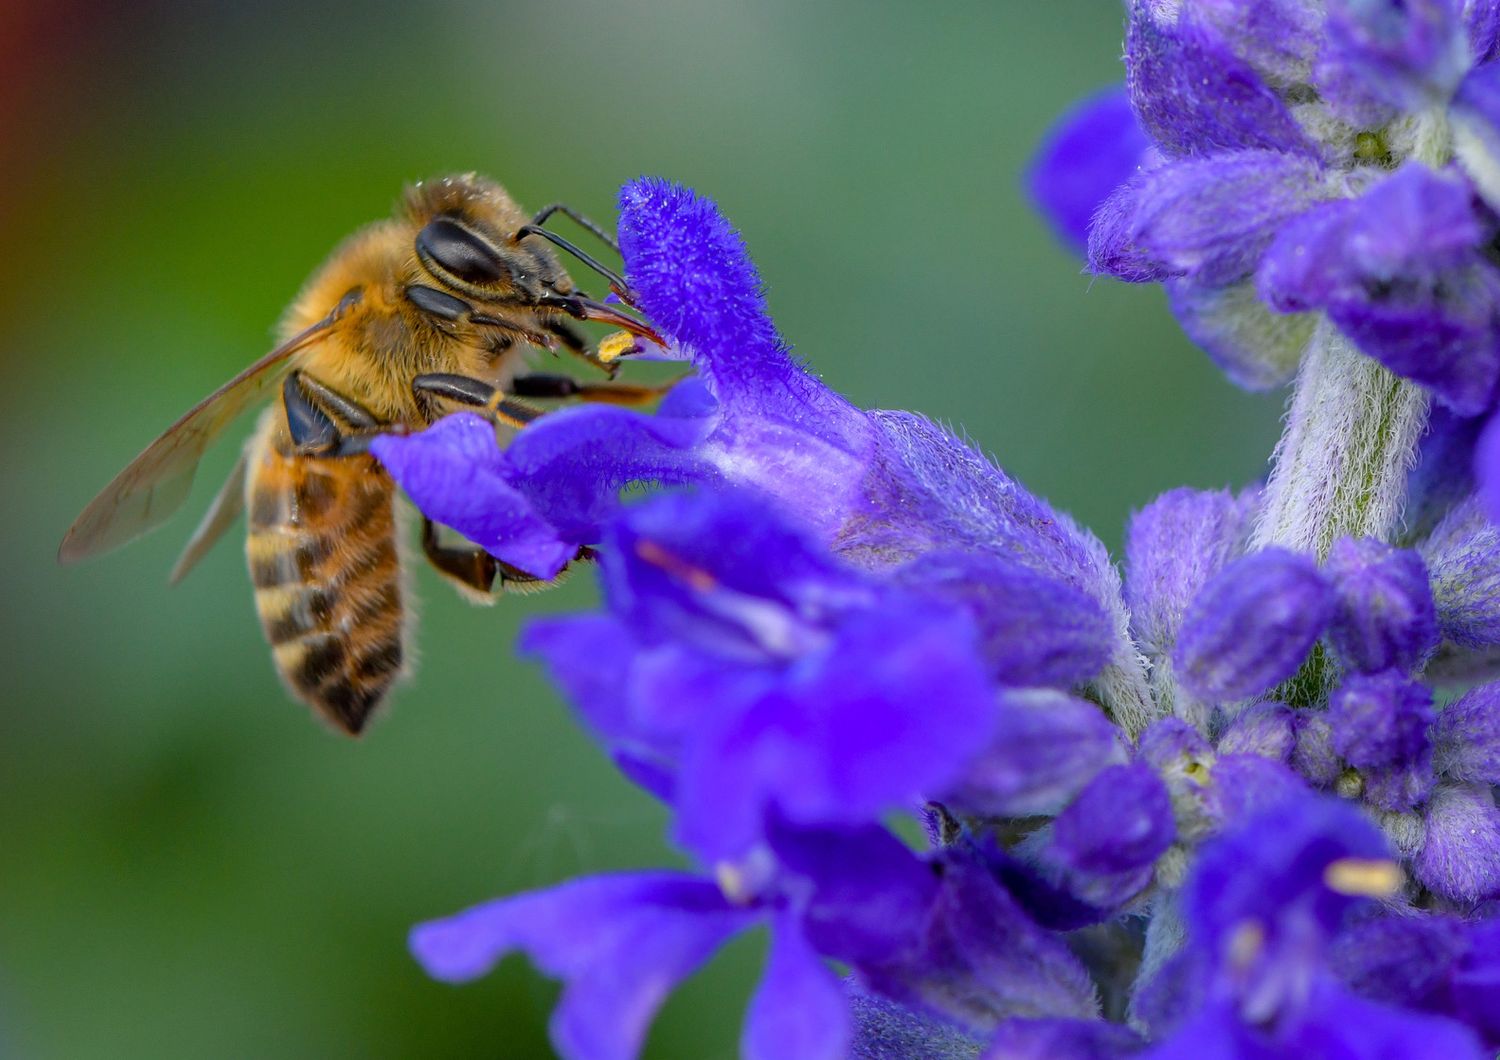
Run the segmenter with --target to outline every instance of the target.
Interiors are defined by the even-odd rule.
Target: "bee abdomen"
[[[405,661],[404,606],[394,510],[394,486],[372,457],[319,458],[284,454],[266,444],[253,464],[247,499],[250,521],[247,556],[258,612],[279,673],[294,693],[346,733],[358,734],[402,672]]]

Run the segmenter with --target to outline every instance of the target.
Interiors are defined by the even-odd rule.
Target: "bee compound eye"
[[[415,242],[418,255],[430,265],[434,264],[458,279],[471,284],[484,284],[497,282],[508,277],[509,271],[494,250],[482,238],[449,218],[437,218],[430,222],[419,232]]]

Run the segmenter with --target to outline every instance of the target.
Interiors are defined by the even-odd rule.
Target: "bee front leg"
[[[289,432],[299,455],[332,457],[355,455],[367,452],[370,439],[390,430],[361,405],[316,381],[299,370],[288,375],[282,387],[282,396]]]
[[[415,376],[411,388],[418,398],[429,395],[437,396],[484,413],[496,422],[515,427],[523,427],[539,418],[543,412],[511,397],[489,383],[463,375],[444,373],[432,373]]]
[[[435,373],[416,376],[413,382],[413,390],[420,393],[434,394],[455,402],[485,411],[497,420],[517,426],[532,422],[544,412],[514,399],[539,398],[568,398],[630,406],[644,405],[662,396],[673,384],[650,386],[613,383],[585,383],[567,376],[536,373],[514,377],[507,393],[483,381],[460,375]]]

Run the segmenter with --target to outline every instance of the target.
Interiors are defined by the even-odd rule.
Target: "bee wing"
[[[332,314],[283,343],[203,400],[157,438],[90,502],[71,527],[59,548],[58,561],[66,563],[109,551],[162,524],[182,503],[188,494],[198,462],[213,440],[240,414],[272,392],[290,367],[291,355],[322,338],[346,308],[343,302]]]
[[[248,452],[242,452],[235,465],[177,560],[169,576],[169,584],[178,584],[222,535],[238,518],[245,506],[245,483],[247,474]]]

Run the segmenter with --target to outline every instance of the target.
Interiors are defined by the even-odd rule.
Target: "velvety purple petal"
[[[1413,869],[1418,880],[1437,894],[1461,902],[1475,902],[1500,894],[1500,814],[1489,785],[1442,784],[1436,789],[1425,811],[1425,833],[1422,847],[1413,861]]]
[[[1475,474],[1478,486],[1478,497],[1491,524],[1500,525],[1500,413],[1491,418],[1478,440],[1475,451]]]
[[[1465,924],[1457,918],[1415,913],[1367,917],[1348,926],[1333,943],[1329,953],[1330,968],[1357,993],[1373,1001],[1441,1012],[1449,1007],[1447,996],[1450,978],[1470,944]]]
[[[957,788],[941,796],[944,803],[959,813],[999,817],[1056,814],[1101,768],[1124,761],[1119,731],[1096,705],[1061,692],[1039,689],[1015,689],[1000,692],[997,730],[988,750],[970,764]]]
[[[1015,560],[975,553],[944,552],[926,554],[894,574],[896,582],[963,607],[974,619],[993,680],[1011,686],[1076,687],[1096,676],[1112,655],[1115,633],[1108,616],[1095,598],[1055,577],[1041,574]]]
[[[1420,547],[1429,569],[1439,628],[1444,640],[1456,648],[1477,651],[1500,646],[1500,526],[1491,520],[1473,499],[1452,510]]]
[[[745,710],[709,719],[686,753],[681,782],[677,833],[681,842],[709,861],[736,856],[756,841],[754,807],[775,805],[799,823],[858,823],[895,808],[919,803],[929,793],[947,789],[993,737],[996,722],[992,698],[968,621],[909,609],[899,613],[868,613],[852,618],[841,628],[837,643],[794,664],[785,683]]]
[[[1365,672],[1393,669],[1412,671],[1438,645],[1437,619],[1425,563],[1417,552],[1393,547],[1372,539],[1345,538],[1335,542],[1325,563],[1325,574],[1332,581],[1339,603],[1328,632],[1329,641],[1341,662],[1349,668]]]
[[[1138,742],[1137,758],[1159,773],[1166,775],[1186,765],[1196,770],[1203,768],[1213,760],[1213,751],[1206,738],[1192,724],[1177,718],[1164,718],[1155,722],[1143,732]]]
[[[1471,52],[1454,0],[1327,0],[1326,45],[1318,64],[1318,84],[1346,113],[1362,117],[1368,104],[1415,110],[1445,102],[1469,66]]]
[[[1091,1019],[1098,1017],[1098,1004],[1090,977],[1059,937],[1035,925],[995,881],[988,869],[965,850],[949,849],[944,860],[940,891],[925,927],[926,936],[920,946],[896,960],[880,964],[860,964],[856,972],[869,987],[909,1007],[936,1013],[971,1031],[988,1032],[1009,1017]]]
[[[1280,549],[1269,549],[1236,560],[1211,579],[1187,611],[1173,659],[1183,686],[1207,701],[1242,699],[1262,692],[1294,674],[1332,616],[1334,601],[1331,589],[1310,558]]]
[[[748,1060],[781,1060],[792,1056],[812,1060],[844,1060],[852,1034],[852,1020],[842,985],[803,936],[795,917],[784,913],[774,920],[767,964],[747,1014],[742,1054]]]
[[[1253,492],[1237,496],[1227,491],[1199,491],[1181,487],[1165,493],[1131,517],[1126,533],[1124,592],[1136,641],[1154,664],[1166,659],[1173,651],[1186,609],[1210,578],[1243,552],[1255,510],[1256,496]]]
[[[940,883],[929,866],[886,829],[876,825],[840,828],[812,828],[797,826],[773,814],[767,824],[767,841],[780,873],[780,884],[798,911],[802,930],[819,954],[854,964],[885,961],[917,943]]]
[[[1211,791],[1208,800],[1209,819],[1212,825],[1221,828],[1237,826],[1243,820],[1272,811],[1310,792],[1304,779],[1285,765],[1261,754],[1249,753],[1221,754],[1212,766]]]
[[[652,1018],[674,986],[759,914],[730,906],[711,882],[676,873],[641,873],[585,878],[555,888],[496,901],[412,929],[411,950],[432,976],[462,982],[484,974],[510,950],[524,950],[543,971],[568,983],[551,1023],[554,1042],[563,1055],[584,1060],[629,1060],[638,1054]]]
[[[1293,712],[1286,704],[1269,701],[1252,705],[1233,719],[1219,738],[1216,749],[1222,755],[1245,754],[1257,755],[1283,763],[1289,762],[1295,745],[1295,722]]]
[[[554,411],[521,431],[506,452],[506,477],[526,498],[570,539],[583,543],[598,542],[602,525],[620,509],[619,491],[630,484],[718,483],[720,477],[695,448],[707,435],[712,420],[647,415],[607,405],[588,405]]]
[[[1141,1039],[1124,1026],[1102,1020],[1010,1019],[1002,1023],[992,1039],[989,1049],[983,1055],[983,1060],[1106,1060],[1135,1055],[1144,1047]]]
[[[1204,155],[1227,150],[1264,149],[1311,155],[1316,153],[1282,101],[1246,63],[1234,55],[1214,33],[1193,19],[1170,21],[1165,11],[1146,0],[1132,0],[1126,40],[1127,87],[1142,125],[1164,152],[1174,155]]]
[[[1277,313],[1266,306],[1251,282],[1241,282],[1223,286],[1208,285],[1180,276],[1166,281],[1169,308],[1188,337],[1208,354],[1215,364],[1236,384],[1248,390],[1266,390],[1280,385],[1292,379],[1317,321],[1311,314]]]
[[[628,279],[646,316],[662,332],[685,347],[722,402],[732,405],[745,401],[806,412],[804,428],[809,435],[837,438],[842,422],[859,413],[794,362],[768,315],[759,276],[739,236],[714,202],[686,187],[662,179],[644,177],[626,184],[620,192],[619,238]]]
[[[1140,178],[1133,222],[1133,243],[1147,257],[1175,275],[1186,275],[1208,285],[1224,285],[1248,277],[1281,225],[1329,195],[1322,185],[1322,168],[1312,159],[1270,151],[1243,151],[1172,162],[1150,170]]]
[[[850,1007],[856,1021],[855,1037],[850,1049],[849,1060],[974,1060],[982,1046],[979,1040],[949,1023],[930,1014],[904,1006],[865,989],[854,979],[846,983]]]
[[[553,679],[589,726],[607,744],[612,746],[635,739],[638,728],[629,708],[628,686],[631,670],[640,649],[631,636],[630,629],[609,615],[581,615],[532,620],[525,628],[517,644],[519,654],[541,658]]]
[[[1447,776],[1460,781],[1500,784],[1500,682],[1494,682],[1471,690],[1439,712],[1431,735],[1436,749],[1436,767]]]
[[[1461,959],[1450,984],[1451,1013],[1479,1032],[1491,1050],[1500,1048],[1500,920],[1491,919],[1468,925],[1470,951]]]
[[[576,553],[579,542],[567,540],[506,477],[506,456],[497,443],[494,426],[475,414],[463,413],[445,418],[417,435],[383,435],[371,441],[371,450],[426,516],[454,529],[499,558],[543,579],[554,577]]]
[[[1116,85],[1079,102],[1058,120],[1039,149],[1025,179],[1033,200],[1062,240],[1081,253],[1087,248],[1089,224],[1102,202],[1142,166],[1151,143],[1136,119],[1124,87]]]

